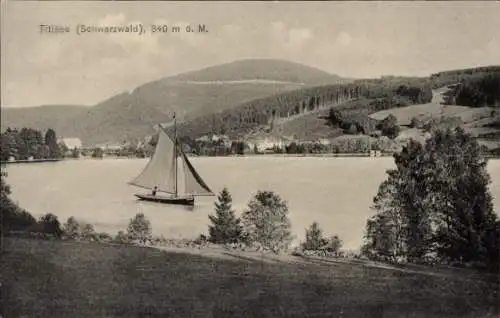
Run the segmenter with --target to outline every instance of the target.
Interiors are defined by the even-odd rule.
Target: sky
[[[2,0],[1,51],[1,106],[18,107],[61,104],[93,105],[116,94],[131,90],[150,81],[209,66],[249,58],[273,58],[290,60],[345,77],[356,78],[378,77],[382,75],[406,75],[425,76],[437,71],[486,65],[500,65],[500,2],[242,2],[90,2],[14,2]],[[77,25],[126,25],[131,24],[143,24],[146,34],[122,33],[104,34],[100,33],[76,34]],[[151,33],[151,25],[185,26],[204,24],[209,32],[203,33]],[[70,33],[40,33],[40,24],[70,27]]]

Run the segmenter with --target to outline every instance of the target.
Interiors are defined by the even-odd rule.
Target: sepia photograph
[[[47,317],[53,318],[190,317],[499,318],[500,312],[500,1],[23,1],[1,0],[0,253],[0,318]]]

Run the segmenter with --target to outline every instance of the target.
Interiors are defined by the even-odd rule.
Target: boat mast
[[[175,111],[173,115],[174,123],[174,173],[175,179],[174,190],[174,194],[176,198],[178,196],[178,192],[177,185],[178,187],[177,172],[177,166],[178,162],[177,153],[177,145],[178,147],[177,139],[176,120],[176,116]]]

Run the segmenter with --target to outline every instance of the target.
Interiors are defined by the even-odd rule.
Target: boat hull
[[[135,194],[135,196],[141,200],[149,201],[154,202],[166,204],[184,205],[188,205],[190,206],[194,205],[194,197],[171,197],[155,195],[155,196],[147,194]]]

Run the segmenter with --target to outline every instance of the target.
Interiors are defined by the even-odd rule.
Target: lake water
[[[374,213],[369,209],[379,185],[385,178],[385,170],[393,167],[393,158],[381,158],[260,157],[208,157],[192,158],[192,163],[215,193],[227,186],[233,198],[233,205],[238,215],[243,211],[251,197],[258,190],[273,190],[288,202],[293,231],[299,241],[304,238],[303,230],[316,220],[328,235],[338,234],[344,242],[344,247],[356,249],[361,245],[366,219]],[[8,183],[12,186],[12,198],[36,217],[49,212],[56,214],[62,224],[71,216],[94,225],[97,230],[113,234],[120,230],[125,230],[130,219],[138,212],[142,212],[151,220],[154,234],[177,238],[181,237],[192,238],[202,233],[207,233],[208,217],[214,210],[214,197],[198,197],[193,210],[183,207],[137,201],[133,194],[148,192],[126,184],[139,173],[147,163],[147,159],[105,159],[101,160],[80,160],[51,163],[23,164],[11,164],[7,166]],[[488,169],[493,179],[491,188],[497,213],[500,208],[500,160],[490,160]]]

